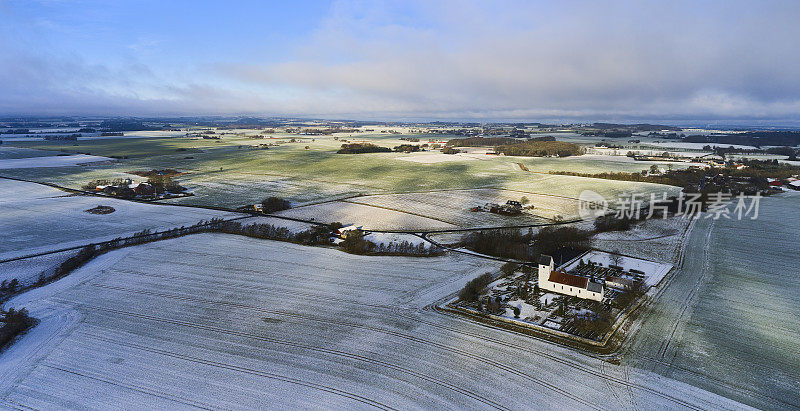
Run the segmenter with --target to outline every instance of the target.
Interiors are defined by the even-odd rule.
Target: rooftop
[[[541,255],[539,259],[539,264],[542,265],[550,265],[552,261],[552,257],[547,255]]]
[[[578,276],[555,270],[550,273],[549,281],[573,287],[587,288],[588,278]]]

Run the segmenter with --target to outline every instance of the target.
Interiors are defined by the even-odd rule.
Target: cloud
[[[273,115],[398,119],[457,119],[638,118],[766,118],[800,120],[800,54],[795,52],[795,39],[800,38],[800,2],[646,2],[634,1],[590,2],[451,2],[385,3],[338,1],[332,6],[328,16],[295,41],[289,53],[264,60],[245,51],[238,56],[218,59],[198,54],[177,72],[139,63],[124,67],[85,63],[79,58],[62,60],[30,57],[25,69],[0,67],[0,86],[5,88],[21,77],[8,96],[0,96],[0,110],[10,110],[26,92],[59,96],[48,106],[55,111],[60,104],[91,111],[97,104],[87,104],[92,95],[105,109],[180,113],[249,113]],[[155,45],[151,37],[139,37],[127,46],[137,50]],[[34,111],[48,104],[36,98],[33,104],[20,105]],[[168,42],[159,42],[158,49],[170,54]]]

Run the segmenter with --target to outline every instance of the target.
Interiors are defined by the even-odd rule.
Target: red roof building
[[[559,271],[555,270],[550,273],[549,281],[555,283],[566,285],[572,287],[587,288],[588,278],[574,275]]]

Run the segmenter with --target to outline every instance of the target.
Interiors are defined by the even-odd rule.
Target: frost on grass
[[[7,304],[26,307],[43,322],[0,359],[12,367],[0,367],[0,402],[41,409],[83,407],[104,409],[118,407],[158,409],[194,406],[209,408],[402,408],[453,409],[542,407],[547,408],[676,408],[688,403],[700,408],[737,408],[736,404],[709,392],[638,369],[614,366],[575,351],[433,311],[429,304],[446,299],[478,274],[498,269],[498,263],[458,254],[428,258],[355,256],[334,250],[217,234],[200,234],[113,251],[103,255],[62,280],[18,296]]]
[[[311,220],[325,223],[340,222],[346,225],[357,225],[367,229],[381,230],[386,229],[410,230],[443,229],[454,228],[455,226],[441,220],[373,206],[342,201],[335,201],[326,203],[290,209],[275,214],[283,216]]]
[[[2,159],[0,159],[0,169],[16,169],[29,168],[52,167],[60,167],[75,166],[112,160],[111,158],[80,154],[75,155],[61,156],[52,156]]]
[[[0,179],[0,233],[0,259],[5,259],[77,246],[128,236],[145,229],[155,230],[192,225],[200,221],[218,217],[236,216],[236,214],[213,210],[138,203],[110,198],[70,195],[63,191],[37,184],[4,179]],[[110,214],[98,215],[83,212],[99,205],[112,206],[116,211]]]

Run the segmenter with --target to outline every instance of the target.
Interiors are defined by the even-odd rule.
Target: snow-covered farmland
[[[422,230],[455,228],[454,225],[442,220],[386,208],[343,201],[333,201],[320,204],[294,208],[276,213],[278,215],[327,223],[340,222],[346,225],[356,225],[368,230]]]
[[[445,162],[478,160],[475,155],[461,154],[457,154],[451,155],[438,152],[424,152],[420,153],[412,153],[405,155],[396,157],[396,159],[400,160],[413,162],[423,164],[429,164]]]
[[[0,160],[13,159],[20,159],[50,156],[56,156],[60,153],[53,151],[32,149],[0,145]]]
[[[145,229],[158,230],[190,225],[216,217],[234,217],[238,214],[206,209],[139,203],[110,198],[71,195],[58,189],[38,184],[5,179],[0,179],[0,232],[4,233],[0,239],[0,260],[83,245],[129,235]],[[116,211],[105,215],[91,214],[84,211],[99,205],[113,206]]]
[[[347,200],[351,202],[396,210],[437,219],[459,227],[478,227],[533,224],[548,222],[547,218],[553,218],[558,215],[568,218],[577,214],[577,200],[570,198],[509,190],[489,189],[474,189],[470,190],[455,190],[363,196]],[[519,201],[524,195],[535,208],[519,216],[505,216],[484,212],[470,212],[471,207],[482,206],[487,203],[504,203],[509,200]]]
[[[256,224],[268,224],[277,227],[282,227],[287,229],[293,233],[298,233],[313,228],[314,224],[268,216],[257,216],[239,220],[243,225]]]
[[[0,169],[34,168],[47,167],[57,167],[76,166],[113,160],[111,158],[80,154],[75,155],[34,157],[20,158],[0,159]]]
[[[16,278],[21,286],[27,286],[36,282],[43,273],[45,277],[52,276],[56,268],[69,258],[77,254],[79,250],[71,250],[62,252],[46,254],[39,256],[0,263],[0,281],[10,281]]]
[[[615,252],[660,262],[672,263],[679,254],[678,249],[691,221],[686,218],[675,217],[667,219],[651,219],[638,223],[629,231],[606,232],[595,235],[593,239],[593,247],[600,249]]]
[[[5,306],[28,307],[42,322],[0,357],[0,392],[0,402],[12,408],[134,408],[159,409],[186,407],[245,409],[262,408],[424,408],[429,409],[522,408],[573,409],[668,408],[739,409],[741,404],[645,370],[610,364],[597,358],[517,334],[495,329],[427,308],[459,289],[467,280],[487,270],[497,270],[497,263],[457,254],[433,258],[368,257],[348,255],[335,250],[218,234],[201,234],[112,251],[101,256],[60,281],[16,297]]]
[[[800,409],[800,364],[797,360],[800,349],[800,284],[797,280],[797,265],[800,252],[800,220],[787,217],[800,214],[800,193],[786,193],[762,199],[758,219],[697,219],[687,239],[686,251],[680,269],[667,279],[667,286],[654,300],[651,312],[634,339],[628,358],[631,364],[719,393],[762,409]]]

